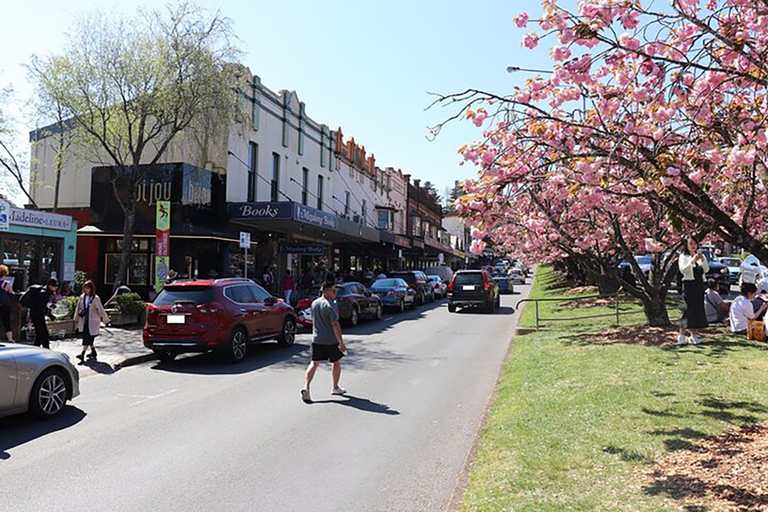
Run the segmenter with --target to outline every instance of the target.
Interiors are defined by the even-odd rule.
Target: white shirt
[[[695,255],[691,256],[684,252],[679,257],[678,263],[680,272],[682,273],[684,281],[694,281],[694,270],[695,266],[700,266],[705,274],[710,270],[706,258],[703,258],[700,262],[693,263],[693,259]]]
[[[733,301],[729,312],[731,329],[732,332],[737,332],[746,331],[748,324],[748,320],[752,319],[756,316],[751,301],[741,294]]]

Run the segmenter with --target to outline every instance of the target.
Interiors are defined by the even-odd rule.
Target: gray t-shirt
[[[716,322],[720,314],[719,310],[720,306],[724,301],[718,292],[712,289],[707,289],[705,292],[705,298],[704,302],[706,317],[708,322]]]
[[[313,302],[311,308],[313,323],[313,343],[325,345],[337,345],[338,341],[335,334],[332,323],[339,321],[339,314],[335,302],[331,302],[324,297],[320,297]]]

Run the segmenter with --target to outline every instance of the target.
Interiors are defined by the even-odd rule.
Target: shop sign
[[[72,217],[33,210],[20,209],[11,207],[9,210],[9,216],[8,220],[9,224],[32,227],[57,230],[70,231],[72,226]]]
[[[170,213],[171,205],[170,201],[158,201],[156,207],[156,223],[155,278],[155,289],[158,293],[161,291],[168,276],[170,256]]]
[[[230,219],[235,220],[292,220],[293,214],[292,203],[282,202],[267,203],[237,203],[228,205],[228,215]]]
[[[323,244],[314,244],[292,243],[285,243],[280,246],[280,250],[281,254],[291,254],[309,256],[321,256],[325,255],[326,249]]]
[[[335,230],[338,230],[338,219],[335,215],[302,205],[296,204],[295,220],[319,227]]]

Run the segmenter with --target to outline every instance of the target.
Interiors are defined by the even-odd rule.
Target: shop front
[[[77,223],[69,216],[12,207],[9,203],[0,200],[0,263],[8,266],[15,291],[20,292],[33,284],[42,284],[52,277],[72,285],[74,280],[77,243]]]

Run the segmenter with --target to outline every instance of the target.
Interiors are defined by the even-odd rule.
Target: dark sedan
[[[383,305],[389,307],[393,307],[402,312],[408,307],[413,307],[415,304],[416,293],[403,279],[397,278],[388,278],[386,279],[379,279],[372,284],[370,291],[381,299]]]
[[[341,320],[346,322],[352,326],[356,326],[361,317],[372,318],[377,320],[382,318],[383,312],[383,306],[380,298],[369,291],[362,283],[353,282],[337,284],[337,297],[336,302]]]

